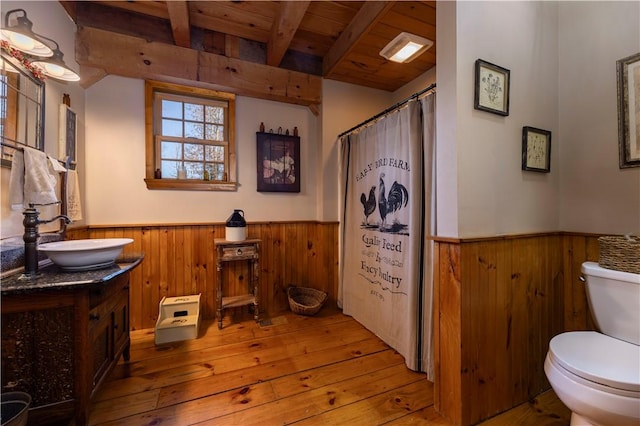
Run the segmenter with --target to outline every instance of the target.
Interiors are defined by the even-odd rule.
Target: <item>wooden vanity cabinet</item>
[[[90,290],[90,299],[89,324],[88,328],[89,334],[88,339],[92,354],[90,362],[91,367],[91,396],[122,354],[125,361],[129,360],[129,280],[125,282],[116,282],[112,285]]]
[[[33,397],[28,424],[33,425],[57,424],[75,418],[75,426],[88,425],[90,401],[121,356],[128,361],[130,352],[129,323],[129,271],[102,282],[29,292],[2,292],[2,363],[1,378],[2,392],[15,390],[29,393]]]

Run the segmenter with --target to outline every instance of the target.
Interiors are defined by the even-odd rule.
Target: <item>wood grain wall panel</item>
[[[559,234],[505,237],[438,243],[437,287],[439,319],[436,323],[439,340],[436,355],[436,409],[455,424],[473,424],[527,401],[549,387],[543,368],[549,340],[555,335],[563,331],[564,321],[563,236]],[[456,275],[449,272],[453,264],[460,270]],[[458,264],[453,261],[451,254],[457,254]]]
[[[462,389],[461,374],[462,370],[461,307],[460,246],[456,244],[436,242],[434,248],[435,253],[434,282],[435,305],[434,310],[434,346],[434,385],[436,389],[434,403],[437,411],[447,418],[455,425],[462,424]]]
[[[564,281],[565,299],[564,314],[565,312],[564,325],[565,331],[588,330],[594,330],[595,326],[589,310],[585,287],[584,283],[578,279],[582,276],[581,268],[581,264],[586,261],[593,261],[597,262],[599,255],[598,236],[592,235],[579,235],[569,234],[564,236],[563,246],[565,277]]]
[[[224,238],[226,227],[222,224],[197,225],[122,226],[68,229],[68,239],[95,238],[132,238],[135,242],[126,246],[123,254],[145,253],[145,260],[131,274],[131,329],[154,328],[158,313],[161,297],[201,294],[201,313],[206,320],[215,318],[215,301],[217,285],[214,238]],[[261,288],[261,311],[271,315],[289,309],[286,288],[291,284],[319,289],[329,293],[329,303],[335,303],[338,287],[338,223],[298,222],[285,223],[267,222],[247,225],[247,237],[262,239],[260,266]],[[223,269],[224,294],[245,294],[250,274],[247,262],[232,262]]]

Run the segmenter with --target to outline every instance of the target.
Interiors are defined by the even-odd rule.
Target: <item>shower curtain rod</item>
[[[368,119],[355,126],[348,130],[338,135],[338,139],[339,138],[347,134],[352,132],[357,129],[383,116],[400,107],[412,99],[417,98],[423,94],[437,87],[435,82],[426,88],[419,91],[409,96],[403,100],[390,107]]]

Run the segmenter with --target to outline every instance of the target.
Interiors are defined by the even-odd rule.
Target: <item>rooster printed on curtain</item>
[[[404,234],[408,235],[408,225],[406,219],[402,221],[401,216],[396,215],[397,211],[408,206],[409,199],[409,195],[405,186],[401,183],[395,180],[389,188],[385,183],[385,173],[380,173],[379,183],[378,186],[371,186],[367,197],[364,192],[361,195],[360,200],[363,206],[364,218],[362,227],[369,229],[376,229],[382,232]],[[372,216],[372,223],[369,222],[369,216]]]

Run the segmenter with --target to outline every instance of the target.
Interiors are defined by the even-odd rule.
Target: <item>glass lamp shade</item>
[[[65,81],[80,81],[80,76],[66,65],[63,60],[63,54],[59,49],[55,49],[54,54],[51,58],[45,58],[32,62],[32,64],[42,69],[44,74],[49,77]]]
[[[23,9],[14,9],[6,13],[4,27],[0,31],[2,38],[10,43],[12,47],[30,55],[41,57],[51,57],[54,51],[42,41],[40,36],[32,31],[32,22],[27,18],[26,13]],[[10,16],[22,12],[24,16],[16,16],[14,25],[9,25]]]

